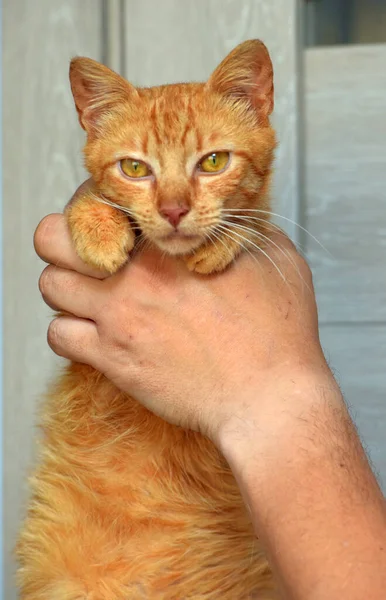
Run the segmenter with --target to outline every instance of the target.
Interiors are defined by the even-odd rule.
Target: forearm
[[[234,472],[251,515],[257,535],[261,538],[283,590],[283,597],[299,600],[382,599],[386,593],[386,515],[385,502],[338,389],[333,385],[315,382],[299,387],[286,397],[272,399],[269,410],[263,418],[261,409],[256,410],[256,421],[249,414],[244,425],[233,431],[231,426],[222,436],[220,445]]]

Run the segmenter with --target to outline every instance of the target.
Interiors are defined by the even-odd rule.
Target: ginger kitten
[[[43,406],[41,421],[43,432],[40,463],[31,481],[33,495],[18,545],[20,600],[225,600],[270,599],[276,597],[271,574],[229,466],[211,442],[199,434],[167,424],[118,389],[92,367],[72,363],[56,383]],[[239,44],[222,62],[206,83],[177,84],[137,89],[113,71],[88,58],[76,58],[71,62],[70,81],[80,122],[87,134],[85,161],[92,178],[92,187],[82,189],[65,210],[76,251],[86,263],[114,273],[127,261],[129,252],[147,242],[185,261],[188,268],[204,275],[225,269],[243,249],[250,250],[267,242],[270,178],[276,138],[268,120],[273,108],[273,78],[271,61],[264,45],[256,39]]]

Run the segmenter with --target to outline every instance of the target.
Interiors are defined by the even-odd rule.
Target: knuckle
[[[304,281],[306,281],[308,285],[312,288],[313,288],[313,274],[311,269],[310,266],[305,258],[299,254],[298,253],[295,257],[298,267],[299,272],[301,275]]]
[[[111,295],[99,306],[94,315],[98,322],[105,323],[115,323],[119,322],[124,316],[124,314],[120,307],[119,303],[115,300],[113,296]],[[107,328],[107,333],[112,333],[114,328]]]
[[[60,356],[69,358],[74,356],[79,355],[83,352],[86,345],[86,338],[70,323],[69,325],[67,316],[61,316],[54,319],[49,325],[47,333],[47,341],[51,349]]]
[[[44,248],[44,241],[46,237],[47,230],[49,226],[49,216],[45,216],[40,222],[37,227],[35,231],[33,241],[35,250],[40,256],[42,252],[42,248]]]
[[[304,272],[304,274],[308,276],[310,278],[312,278],[312,272],[310,267],[305,257],[298,255],[298,260],[300,269]]]
[[[77,276],[72,272],[60,268],[53,265],[48,265],[41,274],[39,280],[39,289],[43,297],[50,297],[54,295],[56,300],[64,289],[69,294],[77,294],[81,289]]]
[[[38,284],[39,285],[39,289],[42,295],[45,296],[50,288],[52,283],[52,269],[49,265],[43,271],[40,276]]]
[[[47,336],[47,340],[50,347],[55,350],[59,349],[63,340],[63,334],[60,321],[60,318],[55,318],[50,324],[48,328]]]
[[[44,217],[40,222],[37,227],[35,231],[33,240],[34,248],[36,252],[40,257],[44,259],[46,255],[46,251],[50,241],[50,236],[53,235],[54,229],[54,225],[60,215],[56,214],[51,214]]]
[[[115,314],[105,314],[103,320],[99,326],[99,333],[102,344],[110,354],[114,352],[121,353],[127,353],[129,348],[132,348],[137,342],[140,335],[138,325],[134,323],[134,319],[125,312],[118,310],[113,313]]]

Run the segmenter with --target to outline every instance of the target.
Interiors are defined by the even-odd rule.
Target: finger
[[[39,289],[46,303],[52,308],[70,313],[78,317],[95,320],[99,311],[99,299],[103,283],[95,278],[80,274],[78,272],[49,265],[42,273],[39,280]]]
[[[102,279],[110,275],[106,272],[97,270],[87,265],[78,257],[73,246],[69,230],[64,215],[55,213],[47,216],[40,222],[35,232],[34,239],[34,246],[37,253],[43,261],[87,275],[95,278]]]
[[[96,325],[91,321],[76,318],[68,316],[62,316],[53,320],[48,328],[47,341],[52,350],[58,355],[73,361],[87,364],[96,368],[101,364],[102,353],[101,352],[99,338]]]
[[[278,231],[279,230],[276,230],[271,233],[270,233],[268,237],[277,244],[284,249],[290,250],[296,252],[297,252],[296,246],[295,245],[286,233],[282,230]]]

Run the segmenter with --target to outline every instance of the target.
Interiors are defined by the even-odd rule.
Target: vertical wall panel
[[[266,43],[272,56],[275,70],[276,105],[274,119],[280,143],[277,155],[274,195],[277,211],[290,218],[297,220],[299,191],[298,126],[298,55],[297,0],[271,0],[267,2],[257,2],[253,0],[196,0],[192,2],[177,0],[165,0],[158,2],[151,0],[143,0],[139,3],[132,0],[124,0],[125,41],[125,76],[135,84],[145,86],[182,81],[199,81],[207,79],[211,72],[228,52],[241,41],[251,38],[260,38]],[[296,233],[287,222],[279,220],[292,234]]]
[[[32,242],[34,230],[40,219],[49,212],[61,211],[76,187],[86,177],[82,167],[81,148],[83,139],[71,97],[68,79],[69,59],[76,54],[85,54],[97,59],[101,59],[101,3],[97,0],[40,0],[36,3],[25,0],[5,0],[3,4],[4,76],[4,186],[3,195],[4,259],[5,393],[4,397],[5,469],[4,527],[5,541],[5,588],[2,596],[8,600],[16,598],[11,553],[25,502],[27,471],[32,462],[35,414],[38,402],[54,363],[53,355],[45,341],[50,312],[44,305],[38,292],[37,281],[43,265],[35,255]]]
[[[386,418],[386,403],[385,399],[386,379],[386,324],[369,324],[353,325],[352,323],[334,324],[322,324],[320,329],[322,344],[328,361],[335,375],[350,408],[352,415],[381,485],[386,494],[386,445],[385,440]]]
[[[348,321],[353,322],[386,321],[386,284],[384,273],[386,258],[386,220],[385,216],[386,160],[386,120],[385,115],[386,75],[384,67],[386,59],[386,44],[373,45],[353,45],[308,49],[306,53],[306,115],[307,137],[306,141],[307,207],[306,216],[308,229],[329,250],[330,255],[311,241],[307,254],[313,267],[319,300],[320,318],[323,323]]]
[[[319,308],[323,345],[332,368],[336,371],[347,400],[354,407],[354,417],[386,490],[386,285],[385,281],[386,241],[385,191],[386,185],[386,127],[385,110],[386,78],[385,74],[386,44],[365,45],[351,44],[338,46],[310,48],[306,52],[305,88],[306,94],[306,209],[305,216],[307,229],[327,248],[327,253],[310,238],[306,240],[308,257],[313,270]],[[367,4],[364,10],[370,19],[371,11]]]

